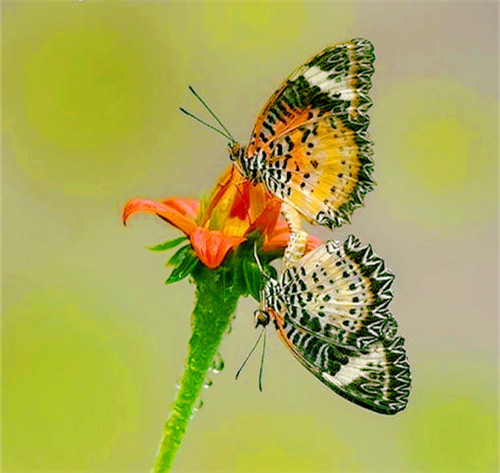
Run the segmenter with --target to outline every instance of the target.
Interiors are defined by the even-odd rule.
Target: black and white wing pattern
[[[361,350],[383,337],[395,332],[397,325],[387,308],[392,298],[391,286],[395,276],[386,268],[384,261],[374,253],[370,245],[362,247],[359,241],[352,235],[340,243],[331,240],[304,256],[299,263],[284,270],[279,280],[279,297],[275,297],[279,312],[283,311],[285,320],[321,339],[328,340],[340,345]]]
[[[275,326],[280,337],[300,362],[304,366],[322,382],[339,395],[356,404],[381,414],[393,415],[404,409],[407,405],[411,384],[410,369],[404,346],[404,340],[401,336],[390,339],[382,339],[373,344],[365,351],[353,350],[327,342],[295,326],[287,323],[278,315],[275,319]]]
[[[262,310],[268,313],[272,319],[280,337],[300,362],[319,379],[337,393],[355,403],[380,413],[395,414],[406,407],[411,383],[410,370],[404,347],[404,338],[396,336],[397,324],[387,308],[392,298],[391,287],[394,277],[386,268],[382,259],[374,254],[371,246],[362,246],[355,237],[350,236],[342,242],[328,241],[285,270],[278,280],[270,279],[265,286],[262,296]]]

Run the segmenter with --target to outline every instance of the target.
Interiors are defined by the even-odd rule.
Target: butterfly
[[[330,240],[302,257],[298,262],[288,265],[277,279],[269,277],[262,291],[260,308],[256,313],[256,325],[267,326],[272,321],[280,338],[302,365],[333,391],[352,402],[378,413],[391,415],[399,412],[406,407],[410,391],[411,381],[410,369],[402,337],[397,335],[397,324],[388,308],[392,297],[391,286],[395,277],[385,266],[384,261],[374,253],[371,246],[362,246],[358,239],[351,235],[342,242]]]
[[[229,152],[231,157],[245,177],[256,183],[263,183],[267,190],[297,210],[310,222],[333,228],[348,222],[354,209],[362,205],[365,194],[373,189],[374,183],[371,176],[373,168],[372,145],[367,132],[369,121],[367,112],[372,104],[369,94],[374,60],[373,46],[368,40],[358,38],[337,43],[324,49],[292,73],[270,98],[257,118],[248,146],[241,146],[230,137]]]

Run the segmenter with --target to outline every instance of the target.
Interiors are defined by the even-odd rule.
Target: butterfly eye
[[[269,324],[270,320],[270,316],[268,312],[258,309],[254,312],[255,322],[255,324],[256,328],[260,326],[266,327]]]

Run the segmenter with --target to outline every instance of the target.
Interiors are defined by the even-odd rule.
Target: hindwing
[[[285,321],[319,338],[343,346],[361,350],[383,338],[390,338],[395,335],[397,324],[388,309],[392,296],[391,287],[395,276],[386,268],[384,261],[374,253],[370,245],[362,247],[359,241],[351,235],[340,243],[330,240],[306,255],[297,263],[284,270],[279,280],[277,287],[273,288],[274,298],[267,297],[270,305]]]
[[[382,339],[371,345],[368,350],[364,352],[335,345],[334,343],[328,343],[306,331],[286,323],[280,316],[276,316],[275,324],[280,337],[300,362],[304,366],[322,382],[338,394],[350,401],[363,407],[382,414],[392,415],[398,413],[406,407],[410,391],[411,381],[410,369],[404,346],[404,340],[401,336],[393,339]]]

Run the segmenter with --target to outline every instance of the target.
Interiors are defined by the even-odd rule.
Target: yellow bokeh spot
[[[261,49],[290,57],[304,42],[302,36],[305,32],[304,23],[318,23],[324,20],[324,15],[318,5],[307,1],[296,1],[292,3],[280,2],[247,1],[243,2],[203,2],[203,7],[198,10],[200,15],[200,23],[204,24],[209,48],[220,51],[225,50],[232,54],[239,51],[253,49],[257,51]],[[328,29],[333,32],[335,36],[325,35],[325,44],[320,44],[319,48],[326,47],[329,43],[343,39],[352,21],[352,6],[344,3],[332,3],[332,13],[328,18]],[[268,53],[261,55],[262,62],[266,59]],[[318,51],[305,51],[312,56]],[[247,64],[247,70],[252,71],[252,64]],[[298,56],[297,61],[308,58]],[[232,58],[232,62],[238,61],[238,58]],[[285,78],[278,76],[277,81]]]
[[[360,459],[355,450],[340,436],[336,436],[334,428],[330,429],[313,417],[299,413],[257,413],[253,411],[246,415],[242,409],[237,415],[224,424],[210,426],[210,438],[193,446],[205,463],[203,471],[268,472],[274,471],[291,472],[338,471],[361,471]],[[227,449],[217,459],[210,455],[216,445],[223,445],[229,441],[234,445],[244,446],[237,449]],[[266,425],[266,437],[262,438],[262,425]],[[283,442],[276,442],[276,439],[287,439]],[[244,429],[238,428],[242,425],[247,427]]]
[[[477,137],[477,132],[473,132],[456,118],[431,119],[419,124],[408,134],[408,152],[412,158],[405,161],[405,167],[417,177],[425,187],[438,194],[452,191],[455,187],[463,184],[473,170],[473,161],[469,155],[473,141]]]
[[[492,411],[488,411],[484,403],[477,399],[456,398],[457,393],[454,400],[433,399],[418,418],[414,424],[410,426],[410,431],[406,442],[409,447],[409,456],[418,471],[475,471],[497,471],[498,430],[497,425],[497,419]]]
[[[380,191],[387,200],[389,207],[402,218],[431,227],[452,228],[457,224],[489,221],[494,215],[497,201],[496,190],[498,168],[497,157],[497,131],[498,121],[495,101],[482,97],[473,87],[467,86],[450,77],[437,77],[402,83],[389,92],[387,96],[378,98],[376,105],[376,121],[378,129],[375,146],[376,176]]]
[[[23,3],[9,9],[2,39],[5,46],[3,77],[3,108],[5,127],[4,153],[23,170],[29,179],[48,187],[50,191],[73,195],[111,194],[126,180],[137,178],[158,155],[155,148],[161,143],[172,143],[172,138],[165,133],[176,107],[166,107],[172,102],[172,93],[168,41],[155,36],[142,34],[148,20],[128,9],[105,4],[96,5],[63,2],[51,5]]]
[[[265,38],[269,41],[269,36],[263,34],[274,30],[274,35],[278,33],[279,28],[270,29],[277,12],[278,4],[271,2],[238,2],[216,3],[206,2],[200,12],[207,36],[209,40],[208,46],[212,48],[232,49],[236,46],[241,49],[246,49],[256,47],[263,47],[262,42]],[[282,13],[288,17],[296,18],[303,12],[304,6],[299,2],[295,4],[295,12],[282,9]]]
[[[54,471],[91,470],[94,462],[103,462],[137,427],[142,404],[134,380],[134,367],[125,347],[121,344],[126,337],[132,344],[135,338],[129,338],[122,326],[112,320],[112,315],[101,302],[71,291],[49,289],[28,294],[3,313],[3,358],[5,365],[3,376],[3,401],[6,408],[3,415],[4,451],[3,466],[10,471]]]
[[[140,127],[143,111],[139,101],[141,94],[135,90],[141,83],[140,58],[119,33],[110,28],[88,24],[67,30],[63,29],[42,40],[42,44],[30,56],[25,67],[26,116],[34,130],[44,139],[57,147],[75,149],[96,149],[108,143],[122,139],[129,133]],[[108,154],[108,159],[114,158]]]

